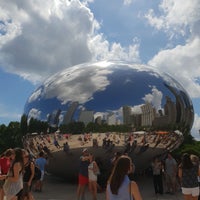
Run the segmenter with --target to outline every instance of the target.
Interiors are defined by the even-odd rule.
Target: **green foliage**
[[[31,118],[29,122],[28,129],[27,129],[29,133],[33,133],[35,132],[39,133],[43,132],[46,133],[48,128],[48,123],[46,122],[41,121],[33,118]]]
[[[21,122],[10,122],[8,126],[4,125],[5,124],[0,125],[0,153],[4,151],[8,148],[23,147],[22,141],[23,137],[28,133],[35,133],[33,132],[42,133],[40,132],[47,133],[47,129],[51,133],[55,132],[59,128],[61,133],[66,133],[79,134],[87,132],[91,132],[95,133],[100,132],[129,132],[132,130],[131,126],[123,125],[109,125],[105,123],[101,124],[91,122],[86,125],[82,122],[72,122],[66,125],[64,124],[60,125],[60,127],[54,127],[49,126],[47,122],[42,121],[32,118],[27,122],[28,119],[26,115],[21,116]],[[184,129],[184,140],[182,145],[172,153],[179,157],[186,152],[191,154],[195,154],[199,156],[200,150],[200,142],[194,140],[194,139],[187,129]],[[141,130],[145,128],[146,130],[150,130],[151,127],[137,127]],[[167,128],[172,129],[172,126]]]
[[[21,123],[20,123],[22,135],[26,135],[28,131],[28,126],[27,121],[28,119],[26,115],[24,114],[21,118]]]
[[[189,143],[184,143],[177,149],[173,152],[177,157],[179,157],[184,153],[194,154],[198,156],[200,156],[200,142],[198,141],[193,141],[192,145],[191,143],[187,144]]]
[[[2,125],[0,125],[0,151],[1,153],[7,149],[8,148],[22,147],[22,136],[20,127],[20,123],[18,122],[10,122],[8,126]]]

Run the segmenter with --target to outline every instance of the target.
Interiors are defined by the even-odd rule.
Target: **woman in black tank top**
[[[35,164],[30,160],[30,156],[29,156],[28,152],[26,152],[24,158],[24,168],[23,185],[23,200],[34,200],[34,198],[31,192],[32,180],[33,182],[35,168]]]

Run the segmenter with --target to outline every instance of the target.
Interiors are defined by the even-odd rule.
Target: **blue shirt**
[[[40,157],[35,160],[35,164],[39,167],[41,171],[44,171],[45,170],[45,166],[47,162],[47,160],[45,158],[41,157]]]
[[[132,195],[130,193],[129,189],[130,185],[130,180],[127,175],[124,178],[124,179],[118,191],[118,195],[112,194],[110,187],[110,184],[107,185],[107,189],[109,197],[110,200],[132,200]],[[130,196],[131,195],[131,199]]]
[[[79,174],[81,174],[83,176],[88,177],[88,167],[90,163],[88,160],[83,161],[82,158],[83,156],[80,157],[80,161]]]

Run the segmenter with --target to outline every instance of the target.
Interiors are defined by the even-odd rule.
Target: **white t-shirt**
[[[97,176],[94,172],[94,161],[93,161],[89,164],[88,169],[88,176],[89,180],[96,181],[97,181]]]

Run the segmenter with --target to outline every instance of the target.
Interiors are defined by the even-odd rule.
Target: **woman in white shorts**
[[[182,192],[185,200],[198,200],[199,193],[198,178],[197,178],[200,174],[199,166],[193,164],[188,153],[184,153],[182,157],[182,161],[179,167],[178,174],[179,177],[181,181]]]

